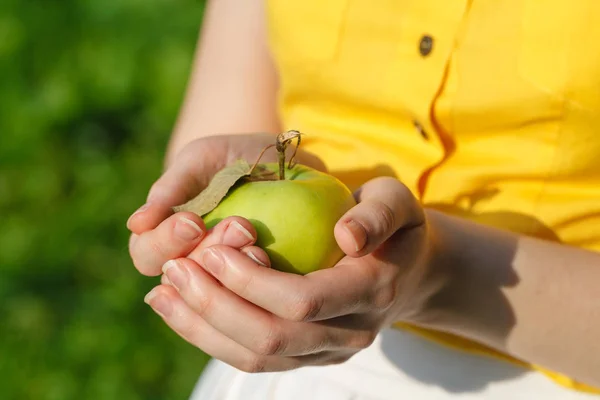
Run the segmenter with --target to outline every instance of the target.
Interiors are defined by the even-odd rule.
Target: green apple
[[[257,245],[264,249],[270,258],[273,268],[283,271],[300,274],[306,274],[313,271],[334,266],[344,255],[334,238],[334,226],[341,216],[356,204],[352,193],[343,183],[333,176],[297,163],[290,169],[286,168],[284,180],[250,181],[235,185],[214,209],[203,217],[209,229],[228,216],[240,216],[249,220],[258,232]],[[261,164],[270,171],[276,173],[279,167],[277,163]]]

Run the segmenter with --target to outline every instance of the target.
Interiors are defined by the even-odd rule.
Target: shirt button
[[[429,35],[423,35],[421,39],[419,45],[419,51],[422,56],[426,56],[430,54],[433,48],[433,38]]]
[[[422,137],[423,139],[428,140],[429,140],[429,136],[422,125],[416,120],[413,120],[413,122],[414,126],[417,131]]]

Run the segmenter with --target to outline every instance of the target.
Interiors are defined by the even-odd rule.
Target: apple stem
[[[296,130],[291,130],[282,133],[277,136],[275,147],[278,153],[279,173],[279,180],[285,180],[285,152],[288,146],[293,140],[293,139],[297,138],[297,144],[291,157],[288,164],[288,169],[292,168],[293,164],[292,164],[295,158],[297,150],[300,144],[301,136],[300,132]]]
[[[258,165],[266,150],[275,147],[278,154],[278,163],[279,169],[278,180],[285,180],[285,174],[286,160],[285,153],[288,145],[297,137],[297,144],[289,161],[287,168],[292,169],[297,150],[300,144],[302,134],[298,131],[294,130],[290,130],[282,133],[277,136],[275,144],[268,145],[262,150],[253,166],[250,168],[250,176]]]
[[[279,180],[284,180],[285,178],[285,148],[284,151],[279,151],[279,148],[278,150],[278,154],[279,172]]]

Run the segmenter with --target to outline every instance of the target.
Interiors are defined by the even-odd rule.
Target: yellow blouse
[[[425,205],[493,226],[593,250],[600,251],[600,29],[600,0],[503,0],[267,0],[270,45],[280,73],[280,112],[285,129],[297,129],[306,133],[302,147],[321,156],[333,173],[353,188],[379,175],[394,176],[403,181]],[[461,338],[397,324],[450,346],[503,358],[541,371],[561,384],[576,389],[600,393],[569,378],[517,360]]]

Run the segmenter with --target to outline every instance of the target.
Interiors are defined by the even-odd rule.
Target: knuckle
[[[212,309],[212,301],[210,296],[206,296],[198,295],[195,293],[191,294],[189,293],[185,293],[189,296],[193,298],[193,302],[192,307],[197,314],[202,317],[209,315]]]
[[[320,314],[323,304],[323,300],[319,296],[311,295],[307,295],[300,298],[296,303],[292,309],[289,319],[293,321],[300,322],[310,321]]]
[[[405,198],[409,197],[413,197],[412,193],[408,187],[400,181],[397,179],[393,179],[393,185],[395,186],[395,190],[398,192],[399,196]]]
[[[285,350],[286,346],[286,342],[282,334],[274,327],[267,336],[259,342],[256,351],[259,355],[268,356],[277,355],[282,354]]]
[[[154,238],[147,238],[146,241],[146,250],[150,253],[149,255],[153,258],[162,258],[166,255],[166,250],[163,244],[159,241]]]
[[[398,198],[405,199],[409,197],[413,197],[412,193],[408,187],[402,182],[399,179],[390,177],[382,177],[380,182],[386,187],[396,194]]]
[[[184,324],[177,329],[177,333],[185,340],[192,344],[194,346],[202,350],[203,350],[203,344],[204,340],[198,334],[203,331],[198,325],[193,323]]]
[[[352,336],[348,343],[347,347],[351,349],[357,349],[361,350],[370,347],[374,342],[377,336],[377,332],[372,330],[361,332]]]
[[[348,361],[351,357],[351,355],[341,355],[343,356],[338,356],[331,359],[328,364],[331,365],[337,365],[342,364]]]
[[[258,373],[266,371],[267,360],[265,357],[257,355],[251,355],[237,367],[244,372],[251,373]]]
[[[407,186],[398,181],[396,189],[397,192],[396,201],[392,207],[402,211],[405,217],[406,221],[403,221],[404,225],[407,225],[411,227],[414,225],[420,225],[424,223],[425,216],[422,208],[417,199]],[[398,225],[396,229],[401,228]]]
[[[239,275],[241,274],[235,274],[234,276],[239,276],[238,286],[236,291],[238,292],[241,297],[246,298],[252,294],[251,291],[252,285],[253,287],[253,282],[254,278],[252,274],[243,274],[242,273],[240,277]]]
[[[374,203],[374,211],[375,217],[378,225],[378,230],[382,233],[387,233],[392,232],[396,230],[396,217],[394,211],[386,204],[382,202],[378,201]]]
[[[380,311],[384,311],[390,308],[394,304],[396,297],[396,291],[394,285],[386,285],[375,292],[373,297],[372,304],[375,310]]]
[[[389,285],[389,282],[385,280],[385,276],[384,269],[380,261],[374,258],[369,258],[364,260],[357,274],[361,282],[364,283],[364,292],[360,292],[361,298],[361,303],[367,304],[371,304],[380,287]]]

